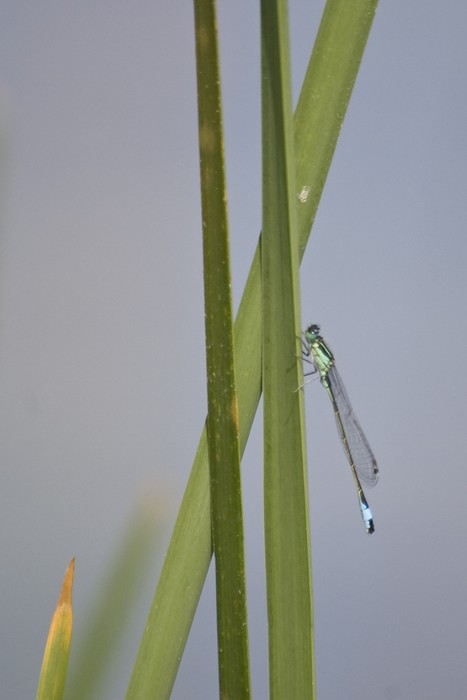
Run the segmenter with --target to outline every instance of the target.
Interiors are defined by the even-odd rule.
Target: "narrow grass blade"
[[[216,570],[217,624],[220,698],[250,698],[245,575],[238,425],[238,411],[234,366],[231,287],[222,118],[217,32],[214,0],[194,0],[197,70],[204,271],[208,404],[207,430],[210,478],[211,513],[211,528]]]
[[[263,332],[264,497],[266,573],[269,638],[269,662],[270,698],[314,698],[313,629],[311,595],[311,572],[303,404],[303,395],[296,390],[302,380],[299,343],[301,320],[299,305],[298,246],[296,223],[296,202],[287,6],[286,0],[261,0],[262,71],[263,209],[262,248]]]
[[[62,700],[65,686],[71,640],[73,619],[72,612],[72,588],[75,562],[73,558],[66,571],[58,603],[52,618],[44,654],[37,694],[37,700]]]
[[[303,256],[342,125],[351,96],[375,13],[378,0],[327,0],[294,117],[298,228],[299,232],[299,258]]]
[[[299,257],[303,255],[364,50],[377,2],[373,0],[330,0],[326,5],[314,50],[308,67],[294,119]],[[160,699],[169,698],[211,559],[211,549],[208,460],[206,434],[204,428],[142,638],[126,698],[130,700]],[[234,326],[234,338],[236,381],[238,395],[240,452],[244,451],[261,393],[261,292],[260,252],[257,248]]]
[[[154,562],[155,555],[167,514],[161,499],[150,492],[142,501],[133,517],[114,559],[109,566],[103,580],[100,593],[89,610],[82,635],[75,636],[75,644],[65,696],[67,700],[90,700],[102,697],[102,685],[116,661],[121,642],[126,630],[133,611],[134,605],[141,591],[142,583],[146,581],[150,564]]]

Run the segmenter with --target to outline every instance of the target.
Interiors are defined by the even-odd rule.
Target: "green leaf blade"
[[[203,228],[203,241],[208,400],[207,435],[208,442],[211,508],[211,527],[216,570],[217,620],[220,697],[225,698],[250,699],[245,573],[240,468],[238,410],[234,364],[232,307],[224,158],[221,96],[215,8],[214,0],[195,0],[195,15],[201,184]]]
[[[51,621],[43,659],[37,694],[37,700],[62,700],[64,695],[71,641],[73,623],[72,602],[72,592],[75,563],[73,558],[66,571],[59,599]]]
[[[298,228],[299,232],[299,257],[303,256],[348,106],[376,10],[378,0],[327,0],[294,116]]]
[[[160,542],[162,531],[167,514],[161,497],[149,492],[144,496],[131,520],[114,558],[109,564],[101,582],[100,591],[93,602],[88,608],[81,635],[78,636],[65,693],[66,700],[89,700],[102,697],[102,686],[112,669],[119,661],[121,639],[128,630],[135,603],[140,595],[143,582],[147,580],[148,570]]]
[[[268,601],[270,698],[309,698],[314,684],[310,554],[303,407],[303,396],[298,390],[302,377],[298,348],[301,325],[300,321],[295,190],[295,165],[294,160],[288,37],[287,6],[284,0],[263,0],[261,15],[262,25],[263,217],[262,240],[263,342],[264,450],[264,495],[267,595]]]

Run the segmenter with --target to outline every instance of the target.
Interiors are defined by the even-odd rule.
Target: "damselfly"
[[[327,391],[332,403],[338,430],[355,482],[362,516],[368,534],[374,533],[373,517],[362,487],[362,482],[365,486],[372,487],[378,482],[379,472],[375,458],[361,427],[354,413],[342,381],[335,365],[334,355],[320,333],[320,327],[313,323],[303,332],[303,359],[312,364],[314,368],[311,373],[318,372],[321,383]]]

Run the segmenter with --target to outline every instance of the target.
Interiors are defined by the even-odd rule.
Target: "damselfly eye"
[[[307,332],[315,336],[319,335],[320,331],[320,327],[316,324],[312,324],[308,327]]]

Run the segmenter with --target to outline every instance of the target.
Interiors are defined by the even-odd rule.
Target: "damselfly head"
[[[306,329],[305,334],[310,340],[315,340],[320,334],[320,326],[316,324],[312,324]]]

